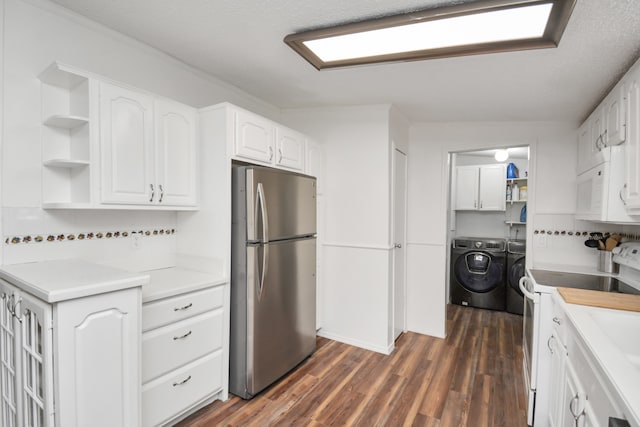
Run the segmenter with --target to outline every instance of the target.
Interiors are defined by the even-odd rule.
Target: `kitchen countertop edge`
[[[41,262],[9,265],[0,267],[0,278],[16,286],[20,289],[47,303],[55,303],[142,286],[149,281],[149,275],[142,273],[136,273],[80,260],[57,260]]]

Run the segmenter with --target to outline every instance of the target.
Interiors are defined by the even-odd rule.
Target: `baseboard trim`
[[[355,339],[350,338],[324,330],[325,329],[321,329],[317,331],[317,335],[326,338],[346,344],[354,346],[386,355],[390,355],[395,348],[393,343],[386,347],[376,345],[366,342]]]

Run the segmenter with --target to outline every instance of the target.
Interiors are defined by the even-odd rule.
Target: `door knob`
[[[396,243],[394,246],[394,248],[402,248],[402,245],[400,243]]]

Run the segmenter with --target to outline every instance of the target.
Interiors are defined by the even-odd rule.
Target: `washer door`
[[[457,282],[464,288],[469,291],[479,293],[485,293],[491,291],[503,283],[503,264],[496,261],[494,257],[489,254],[482,252],[468,252],[460,256],[456,261],[454,267],[454,272]]]
[[[507,273],[507,278],[509,286],[513,289],[517,291],[520,296],[524,296],[519,287],[519,281],[521,277],[525,276],[525,257],[521,257],[514,261],[510,267]]]

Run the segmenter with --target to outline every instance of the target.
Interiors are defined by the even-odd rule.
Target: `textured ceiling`
[[[396,105],[411,121],[490,121],[523,120],[581,121],[640,55],[640,5],[638,0],[578,0],[559,47],[555,49],[490,54],[457,58],[377,65],[317,71],[282,42],[283,37],[290,33],[364,19],[466,1],[405,0],[134,0],[54,0],[52,1],[165,52],[194,67],[213,75],[281,108],[388,103]]]

